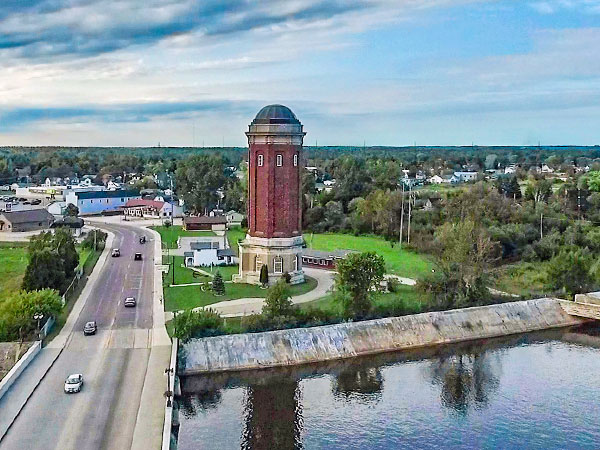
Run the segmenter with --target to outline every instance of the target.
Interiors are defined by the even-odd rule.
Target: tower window
[[[264,155],[260,154],[258,156],[258,166],[261,167],[263,166],[263,156]]]
[[[279,274],[283,273],[283,262],[282,257],[278,256],[274,258],[274,273]]]
[[[298,165],[298,156],[296,153],[293,157],[293,165],[296,166]]]
[[[298,271],[298,256],[295,256],[294,259],[294,271]]]
[[[281,154],[278,154],[276,157],[276,164],[279,168],[280,167],[282,166],[282,162],[283,158]]]

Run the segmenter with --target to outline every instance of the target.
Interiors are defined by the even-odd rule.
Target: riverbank
[[[564,311],[557,299],[544,298],[526,301],[513,302],[494,305],[381,319],[308,328],[283,330],[261,333],[233,335],[191,340],[181,346],[181,375],[247,370],[296,365],[349,358],[357,356],[503,336],[546,329],[572,326],[582,324],[584,320],[571,316]]]

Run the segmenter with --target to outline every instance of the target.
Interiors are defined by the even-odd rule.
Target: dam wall
[[[559,299],[543,298],[534,300],[511,302],[494,305],[412,315],[324,326],[222,336],[190,340],[181,346],[181,375],[236,371],[296,365],[349,358],[358,356],[504,336],[553,328],[581,325],[585,320],[567,314],[561,306]]]

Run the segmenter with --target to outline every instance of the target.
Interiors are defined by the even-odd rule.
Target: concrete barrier
[[[0,382],[0,398],[9,390],[13,383],[17,380],[19,376],[27,367],[33,360],[37,355],[41,349],[41,341],[36,341],[29,349],[17,362],[7,374]]]
[[[378,353],[510,335],[552,328],[578,325],[586,321],[567,314],[562,308],[558,299],[543,298],[533,300],[397,317],[317,327],[283,330],[261,333],[232,335],[192,340],[184,344],[180,356],[184,362],[183,375],[245,370],[312,363]]]
[[[165,403],[165,418],[163,427],[162,450],[169,450],[171,446],[171,430],[172,428],[174,395],[173,395],[171,403],[167,400]],[[170,363],[169,367],[172,371],[168,374],[169,380],[169,386],[173,394],[175,393],[175,374],[177,366],[177,359],[178,339],[173,337]]]

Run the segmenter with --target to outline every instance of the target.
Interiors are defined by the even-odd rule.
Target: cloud
[[[529,6],[540,14],[553,14],[562,11],[576,11],[588,14],[600,14],[600,0],[546,0],[542,1],[529,2]]]
[[[242,114],[250,115],[258,109],[260,105],[250,102],[206,101],[204,102],[160,102],[137,104],[103,105],[40,108],[32,107],[23,107],[0,110],[0,130],[5,132],[36,122],[79,123],[95,122],[106,123],[135,123],[148,122],[160,117],[188,117],[194,114],[205,112],[219,115],[230,114]]]
[[[142,44],[151,44],[167,38],[194,32],[205,37],[236,34],[298,23],[318,21],[370,7],[371,3],[367,0],[311,0],[291,2],[276,0],[255,3],[242,0],[135,0],[25,0],[10,0],[0,5],[0,52],[7,56],[32,59],[36,58],[66,55],[77,56],[91,56],[114,51]]]

